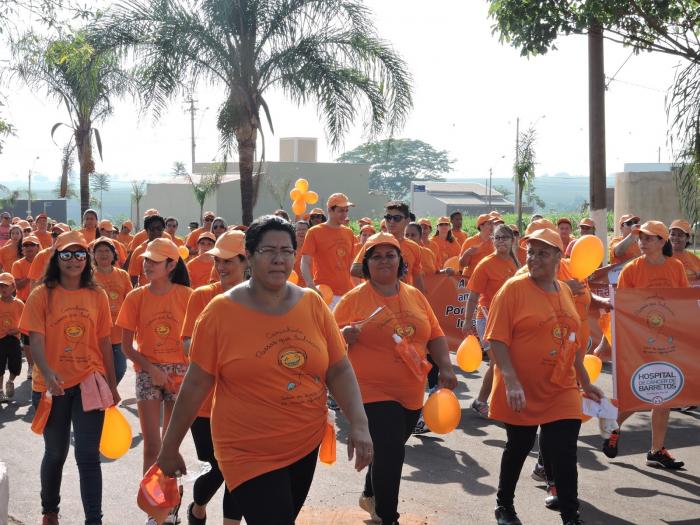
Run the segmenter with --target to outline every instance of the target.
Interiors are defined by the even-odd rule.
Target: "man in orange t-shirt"
[[[450,218],[452,237],[457,241],[460,246],[466,241],[468,237],[467,233],[462,230],[463,218],[462,213],[458,211],[451,213],[449,217]]]
[[[461,245],[460,260],[460,266],[464,268],[463,275],[469,278],[479,262],[484,258],[494,252],[494,246],[491,239],[493,228],[492,217],[487,214],[482,214],[477,219],[477,227],[479,233],[468,239]]]
[[[639,257],[641,254],[638,244],[640,217],[630,214],[625,214],[619,219],[620,231],[620,235],[612,238],[609,244],[609,256],[611,264],[619,264],[630,260]]]
[[[202,226],[194,230],[186,237],[185,244],[187,246],[190,248],[191,252],[197,252],[197,242],[201,234],[205,232],[210,232],[212,224],[216,216],[215,212],[209,211],[204,213],[202,218],[203,224]]]
[[[354,287],[350,272],[353,258],[355,239],[354,232],[343,224],[351,207],[355,205],[349,201],[347,196],[341,193],[334,193],[327,199],[327,209],[328,217],[327,221],[309,229],[306,236],[301,252],[301,270],[303,279],[308,287],[318,292],[317,286],[323,284],[330,287],[334,296],[331,302],[331,307],[335,305],[342,295]]]
[[[179,247],[185,245],[185,241],[176,235],[179,224],[177,219],[173,217],[168,217],[165,221],[165,230],[171,237],[174,243]]]
[[[39,240],[42,249],[49,248],[52,244],[52,240],[50,232],[47,231],[48,221],[48,217],[45,213],[41,213],[36,217],[35,224],[36,229],[33,233]]]

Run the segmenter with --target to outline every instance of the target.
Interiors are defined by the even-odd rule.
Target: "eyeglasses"
[[[528,259],[529,258],[539,258],[544,259],[549,258],[553,256],[555,252],[550,250],[540,250],[536,251],[532,250],[527,250],[526,254]]]
[[[512,237],[506,236],[494,236],[494,240],[498,242],[510,240],[512,239]]]
[[[211,228],[216,229],[226,229],[226,226],[222,224],[217,224],[219,225],[215,225]]]
[[[397,253],[393,252],[385,255],[381,255],[377,254],[371,256],[368,260],[374,263],[378,263],[383,261],[392,262],[396,261],[399,257]]]
[[[255,250],[255,252],[262,256],[266,258],[272,259],[279,255],[283,258],[287,259],[295,257],[295,250],[291,248],[282,248],[278,250],[274,248],[270,247],[264,247]]]
[[[406,219],[407,218],[403,215],[399,214],[395,215],[387,214],[383,218],[388,222],[400,222]]]
[[[318,214],[312,214],[308,217],[311,219],[324,218],[324,215]]]
[[[84,250],[79,250],[77,251],[62,251],[58,252],[58,256],[60,260],[65,262],[71,260],[73,257],[77,261],[81,262],[87,259],[87,252]]]
[[[204,222],[211,222],[215,219],[211,217],[205,217],[204,220]]]
[[[38,246],[37,244],[30,242],[29,243],[23,244],[22,243],[22,247],[34,247]]]
[[[639,224],[639,220],[633,220],[627,221],[623,223],[625,225],[629,227]]]

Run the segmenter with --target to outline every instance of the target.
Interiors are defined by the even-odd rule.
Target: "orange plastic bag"
[[[31,425],[31,429],[35,434],[43,435],[44,430],[50,414],[52,406],[52,396],[50,392],[46,390],[42,395],[35,412]]]
[[[335,413],[329,410],[324,436],[321,443],[319,453],[319,460],[323,463],[330,465],[334,464],[336,460],[336,442]]]
[[[417,379],[422,382],[425,381],[426,377],[432,366],[425,358],[420,356],[414,346],[405,339],[394,333],[392,336],[395,343],[395,350]]]
[[[162,523],[167,516],[170,509],[176,506],[180,501],[180,495],[176,478],[166,476],[156,463],[149,468],[139,485],[139,490],[137,496],[137,504],[147,515],[154,518],[158,523]]]

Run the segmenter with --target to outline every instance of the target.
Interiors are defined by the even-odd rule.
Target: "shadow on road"
[[[610,462],[614,465],[637,473],[658,481],[672,485],[685,491],[696,497],[700,497],[700,478],[681,470],[671,471],[673,470],[657,470],[650,467],[646,469],[641,469],[635,465],[627,463],[617,462]]]

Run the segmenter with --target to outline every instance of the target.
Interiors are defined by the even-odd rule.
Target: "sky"
[[[587,40],[584,36],[561,37],[557,42],[557,49],[541,57],[526,58],[492,34],[493,20],[488,19],[486,0],[434,0],[427,4],[418,0],[366,0],[366,4],[373,10],[378,34],[391,43],[407,62],[414,83],[414,107],[404,127],[394,136],[418,139],[447,152],[455,162],[451,177],[487,177],[490,168],[494,177],[509,177],[515,150],[516,120],[519,116],[521,130],[533,124],[537,130],[536,155],[538,176],[565,172],[575,176],[588,176]],[[666,89],[671,85],[678,59],[659,54],[633,55],[612,80],[606,94],[607,172],[622,171],[624,162],[655,162],[660,154],[661,162],[672,159],[667,143],[667,122],[664,103]],[[116,101],[114,115],[99,126],[103,144],[104,160],[97,159],[97,170],[124,180],[155,180],[168,176],[174,161],[190,162],[190,122],[184,99],[175,100],[156,123],[150,115],[141,115],[132,100]],[[42,93],[13,85],[4,89],[8,96],[7,116],[18,129],[17,137],[8,140],[0,157],[0,182],[26,177],[28,170],[58,181],[61,149],[50,139],[50,130],[55,122],[66,122],[65,109]],[[267,129],[267,160],[278,160],[279,137],[318,137],[319,143],[318,161],[332,161],[345,150],[352,149],[367,140],[360,122],[345,138],[341,150],[331,150],[314,106],[297,107],[277,91],[267,96],[276,132],[274,136]],[[197,162],[213,161],[218,153],[218,138],[215,123],[217,109],[223,100],[223,91],[215,86],[197,87],[198,110],[195,123]],[[630,50],[606,40],[605,47],[605,75],[613,76],[630,55]],[[69,138],[66,131],[56,133],[59,145]]]

